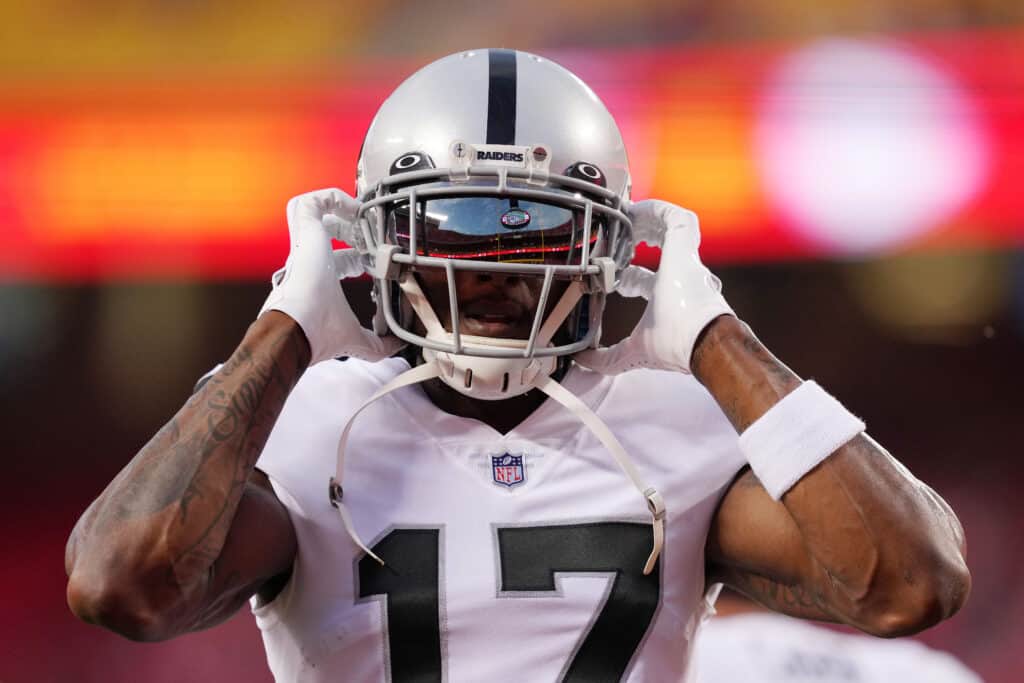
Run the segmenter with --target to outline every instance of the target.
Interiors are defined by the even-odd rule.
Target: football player
[[[708,586],[723,581],[786,614],[842,622],[883,637],[914,633],[956,613],[970,590],[961,527],[949,507],[864,432],[865,424],[813,381],[803,381],[771,354],[734,314],[698,255],[699,225],[693,212],[655,199],[632,203],[626,152],[615,122],[593,91],[567,70],[539,56],[510,50],[477,50],[445,57],[411,76],[384,102],[366,134],[358,165],[356,198],[333,188],[295,197],[286,206],[291,252],[263,309],[234,353],[134,458],[81,517],[67,545],[68,600],[76,615],[138,640],[160,640],[217,624],[250,600],[276,679],[318,681],[681,680]],[[649,299],[643,317],[629,336],[610,348],[599,343],[605,296],[612,291]],[[373,276],[376,313],[371,330],[359,325],[338,280],[365,272]],[[628,265],[639,240],[662,247],[657,273]],[[352,246],[334,252],[332,237]]]

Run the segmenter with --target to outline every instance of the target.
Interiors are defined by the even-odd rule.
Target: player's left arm
[[[879,636],[897,636],[917,632],[951,616],[963,605],[970,590],[970,576],[964,560],[963,528],[948,505],[930,488],[918,480],[865,432],[858,434],[798,480],[777,502],[748,469],[731,484],[716,514],[707,544],[709,579],[727,583],[770,608],[796,616],[843,622]],[[761,344],[746,325],[731,315],[722,315],[709,324],[693,349],[692,368],[740,434],[801,383],[800,379]]]

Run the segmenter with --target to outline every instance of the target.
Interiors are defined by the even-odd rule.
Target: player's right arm
[[[65,560],[68,576],[67,599],[76,616],[137,640],[160,640],[218,623],[236,611],[253,594],[281,585],[291,568],[297,542],[288,514],[255,464],[288,395],[309,363],[311,350],[299,325],[285,314],[271,310],[255,321],[232,356],[137,454],[78,520],[67,544]]]
[[[343,355],[374,361],[390,356],[402,343],[394,337],[379,337],[360,326],[339,285],[341,276],[361,272],[351,250],[334,252],[330,240],[355,221],[359,203],[338,189],[326,189],[294,197],[286,206],[291,249],[286,267],[274,276],[274,287],[260,315],[230,359],[150,441],[84,513],[71,534],[65,554],[69,605],[78,616],[138,640],[160,640],[220,622],[256,593],[269,598],[286,579],[296,552],[296,539],[287,512],[270,487],[268,479],[254,468],[288,395],[308,365]]]

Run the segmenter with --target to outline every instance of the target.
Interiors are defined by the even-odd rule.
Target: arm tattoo
[[[721,316],[711,323],[702,334],[694,353],[691,365],[695,375],[714,397],[723,412],[737,431],[742,432],[776,402],[800,384],[800,378],[765,348],[746,325],[731,316]]]
[[[825,599],[799,584],[788,585],[780,582],[751,572],[733,571],[725,583],[763,606],[775,611],[796,617],[830,621],[837,620],[825,610]]]
[[[790,488],[776,508],[764,507],[771,520],[732,524],[730,568],[723,575],[728,583],[770,608],[810,618],[837,618],[867,630],[892,633],[894,629],[918,629],[954,612],[962,605],[970,580],[963,561],[963,531],[951,510],[931,491],[912,476],[866,434],[860,434],[840,446]],[[708,326],[694,355],[693,370],[738,432],[742,432],[800,384],[800,379],[759,342],[743,323],[729,316],[721,316]],[[894,624],[894,612],[912,625]],[[773,525],[789,530],[773,536]],[[754,478],[750,475],[735,482],[741,486]],[[775,547],[763,538],[779,539]]]
[[[115,532],[123,524],[153,524],[153,533],[166,545],[170,566],[168,581],[186,597],[200,595],[214,575],[214,565],[221,552],[247,481],[286,399],[308,361],[308,348],[295,328],[274,328],[254,342],[247,338],[227,362],[142,449],[110,485],[84,523],[95,533]]]
[[[180,500],[177,519],[183,527],[194,527],[191,534],[183,535],[184,543],[172,561],[174,579],[185,588],[193,581],[203,583],[223,547],[245,485],[296,377],[294,367],[300,366],[294,335],[285,335],[275,340],[274,348],[287,351],[291,367],[285,368],[275,352],[257,359],[244,346],[220,376],[215,376],[199,395],[207,404],[207,432],[199,452],[199,463]],[[190,509],[199,509],[194,524],[190,524]]]
[[[766,348],[751,332],[742,338],[742,345],[761,365],[774,381],[782,385],[792,382],[795,376],[791,370],[787,367],[772,354]]]

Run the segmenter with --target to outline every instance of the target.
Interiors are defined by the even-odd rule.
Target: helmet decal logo
[[[531,220],[530,214],[525,210],[518,208],[512,208],[507,211],[500,217],[500,221],[503,226],[509,229],[518,229],[527,226]]]
[[[461,169],[478,166],[488,167],[535,168],[546,170],[547,161],[538,161],[528,146],[486,144],[470,144],[457,140],[449,145],[449,154],[454,165]]]
[[[503,161],[514,162],[524,162],[524,156],[522,152],[495,151],[485,150],[478,150],[476,153],[477,160]]]
[[[417,154],[408,154],[396,160],[395,165],[396,169],[403,170],[416,166],[421,162],[421,156]]]
[[[408,152],[398,157],[390,166],[390,175],[419,170],[432,169],[435,167],[431,158],[425,154],[418,152]]]
[[[496,456],[491,456],[492,474],[493,482],[510,488],[517,485],[525,482],[525,468],[523,455],[514,455],[506,453]]]
[[[587,181],[595,184],[601,187],[607,187],[607,181],[605,176],[601,169],[594,164],[587,162],[581,161],[573,164],[566,170],[565,175],[575,179]]]

